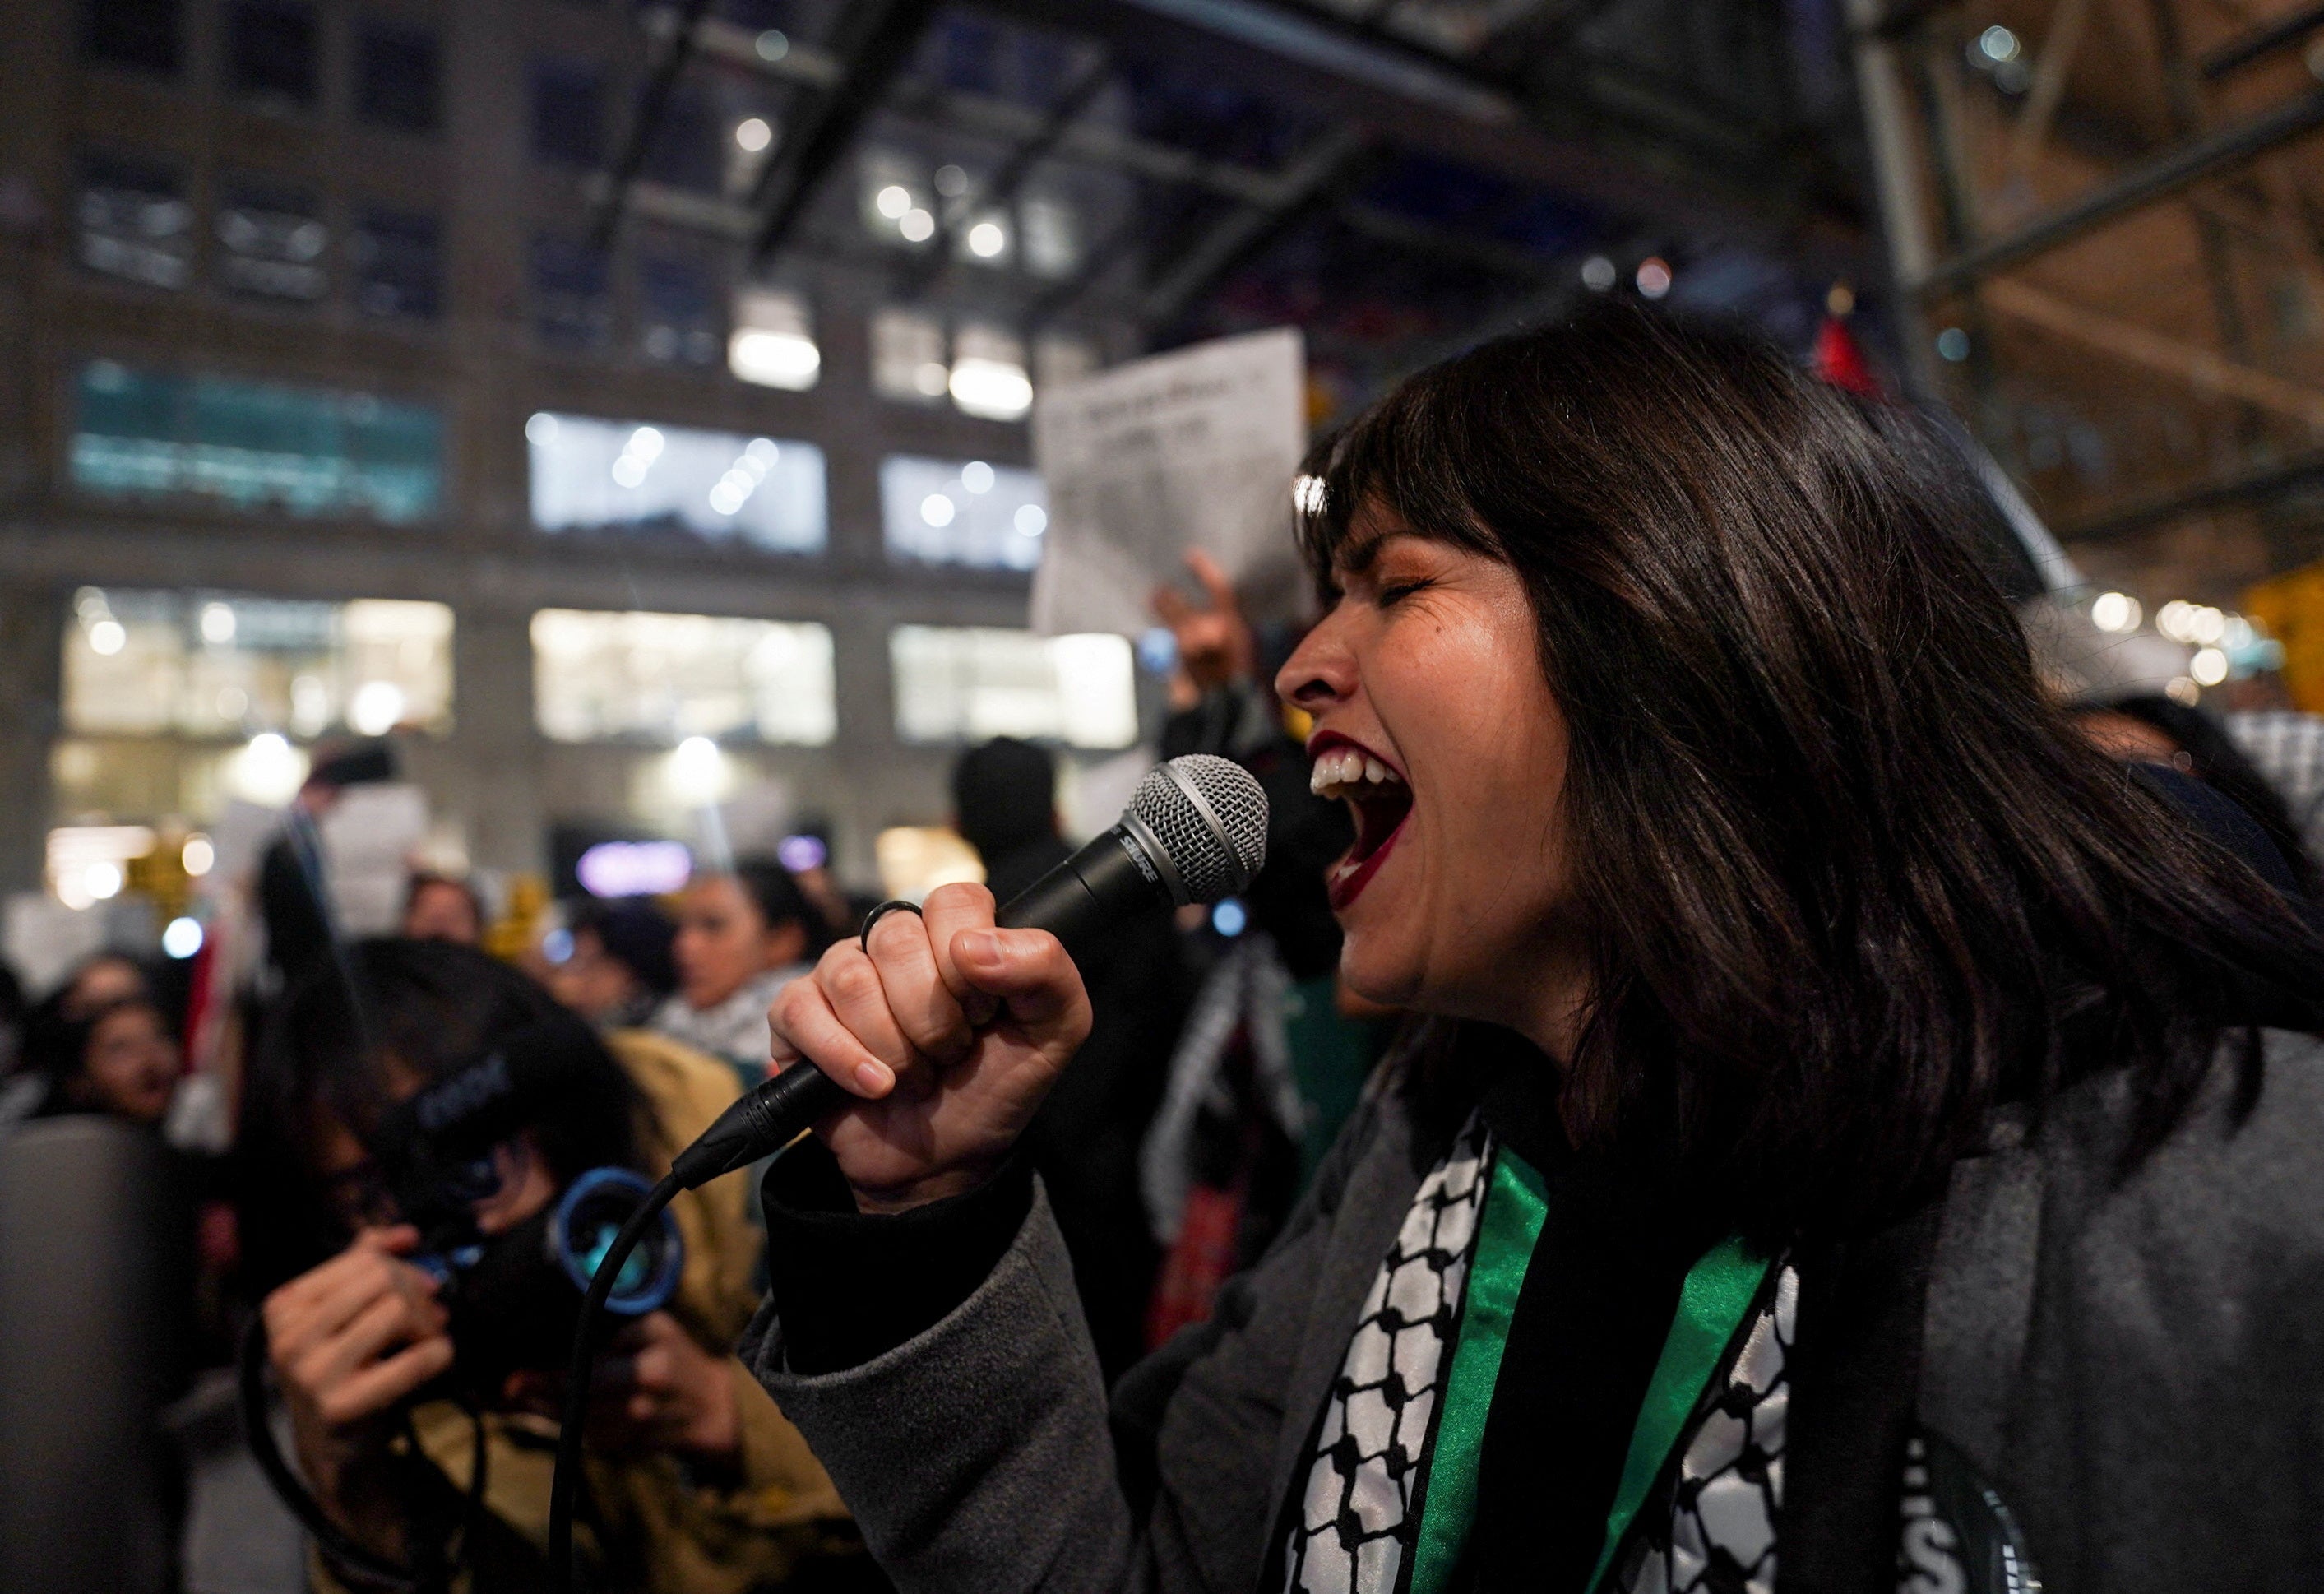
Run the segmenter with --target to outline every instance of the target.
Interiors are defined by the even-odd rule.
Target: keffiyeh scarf
[[[1494,1259],[1505,1270],[1513,1262],[1520,1275],[1539,1221],[1530,1230],[1487,1223],[1488,1201],[1524,1198],[1508,1182],[1495,1183],[1496,1156],[1513,1158],[1473,1115],[1447,1155],[1425,1178],[1363,1304],[1338,1377],[1331,1388],[1282,1545],[1285,1594],[1439,1594],[1450,1567],[1443,1554],[1423,1554],[1423,1516],[1436,1518],[1441,1504],[1427,1497],[1434,1471],[1473,1481],[1481,1413],[1459,1424],[1452,1443],[1468,1453],[1441,1458],[1437,1453],[1481,1233],[1498,1246],[1521,1232],[1522,1253]],[[1787,1260],[1749,1274],[1747,1308],[1729,1322],[1689,1414],[1675,1434],[1665,1435],[1676,1466],[1665,1466],[1643,1415],[1595,1586],[1629,1594],[1774,1593],[1788,1379],[1799,1281]],[[1489,1399],[1497,1344],[1481,1377],[1462,1386],[1462,1397]],[[1431,1521],[1429,1537],[1465,1536],[1467,1523]],[[1664,1356],[1671,1366],[1683,1322]]]

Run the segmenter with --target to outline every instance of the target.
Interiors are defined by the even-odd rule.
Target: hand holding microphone
[[[810,975],[786,988],[770,1017],[777,1067],[816,1066],[856,1099],[855,1110],[825,1121],[823,1133],[864,1212],[895,1212],[972,1188],[998,1166],[1092,1027],[1091,1007],[1081,976],[1056,935],[1043,928],[997,928],[994,898],[981,885],[955,884],[931,892],[920,917],[900,911],[884,916],[868,936],[869,954],[852,940],[833,946]]]
[[[1071,954],[1132,913],[1172,904],[1213,901],[1246,887],[1265,858],[1266,801],[1250,775],[1229,760],[1195,755],[1150,772],[1120,823],[999,910],[982,886],[948,886],[930,894],[920,916],[892,912],[877,922],[862,945],[846,942],[829,950],[812,976],[788,986],[770,1016],[775,1063],[787,1071],[806,1060],[863,1106],[825,1124],[825,1138],[864,1211],[898,1211],[972,1188],[997,1168],[1089,1031],[1092,1011]]]

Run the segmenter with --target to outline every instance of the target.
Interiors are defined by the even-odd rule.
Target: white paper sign
[[[1239,585],[1278,572],[1291,562],[1291,485],[1305,447],[1303,346],[1298,331],[1286,328],[1222,339],[1136,362],[1042,392],[1033,415],[1033,456],[1047,486],[1049,521],[1032,594],[1032,626],[1045,635],[1100,631],[1135,634],[1154,623],[1148,602],[1156,585],[1181,578],[1185,549],[1204,548]]]
[[[352,937],[393,934],[400,928],[413,854],[426,838],[429,823],[428,797],[423,788],[411,784],[366,783],[347,788],[318,824],[327,888],[343,934]]]

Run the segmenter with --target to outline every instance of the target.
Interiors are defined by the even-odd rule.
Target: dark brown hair
[[[625,1070],[586,1026],[524,972],[473,947],[443,941],[385,938],[358,942],[320,965],[272,1006],[244,1088],[236,1151],[246,1268],[259,1289],[267,1288],[327,1258],[349,1239],[326,1200],[313,1160],[314,1135],[321,1115],[331,1117],[368,1145],[396,1101],[388,1070],[400,1069],[421,1087],[443,1080],[518,1037],[549,1031],[559,1037],[560,1084],[529,1123],[559,1187],[586,1168],[607,1163],[638,1166],[644,1101]]]
[[[2003,1099],[2033,1101],[2106,1064],[2127,1064],[2139,1092],[2135,1156],[2165,1135],[2201,1085],[2224,1033],[2242,1032],[2240,1093],[2247,1107],[2260,1084],[2255,1018],[2319,1027],[2324,942],[2246,869],[2079,739],[2037,689],[2026,644],[1973,530],[1986,516],[1956,450],[1914,413],[1828,389],[1755,337],[1610,307],[1480,347],[1411,378],[1338,439],[1300,536],[1328,600],[1333,558],[1366,500],[1393,508],[1416,531],[1503,559],[1521,576],[1537,619],[1542,665],[1568,724],[1567,825],[1593,965],[1594,1009],[1563,1076],[1562,1116],[1580,1143],[1645,1147],[1734,1207],[1746,1231],[1770,1239],[1827,1214],[1869,1221],[1928,1187]]]

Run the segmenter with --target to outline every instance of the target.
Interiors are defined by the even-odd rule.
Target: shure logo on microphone
[[[432,1134],[470,1114],[490,1101],[506,1094],[512,1089],[504,1055],[495,1052],[486,1060],[449,1081],[420,1100],[416,1111],[422,1129]]]
[[[1139,845],[1130,835],[1117,834],[1116,840],[1143,877],[1150,883],[1163,885],[1165,881],[1143,847]]]

